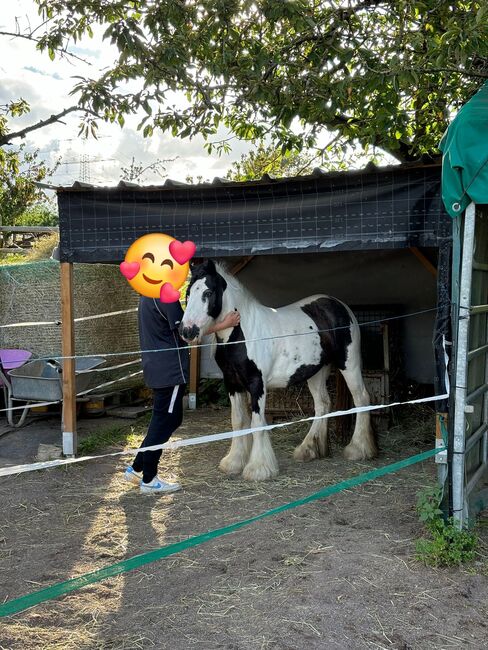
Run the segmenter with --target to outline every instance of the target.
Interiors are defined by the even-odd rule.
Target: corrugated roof
[[[245,181],[237,181],[216,176],[212,181],[195,184],[169,179],[162,184],[156,185],[144,185],[128,181],[121,180],[117,185],[97,185],[80,181],[76,181],[67,186],[38,182],[36,186],[57,191],[78,190],[119,190],[123,189],[134,190],[151,190],[160,191],[166,189],[180,189],[184,188],[197,190],[202,188],[227,186],[234,187],[261,185],[286,182],[303,181],[324,177],[332,178],[347,175],[352,176],[375,172],[379,173],[393,171],[399,172],[419,168],[440,167],[440,162],[434,163],[430,157],[428,162],[421,161],[410,163],[404,163],[396,165],[378,166],[371,162],[367,164],[364,168],[344,171],[326,171],[316,166],[311,174],[299,176],[274,178],[265,173],[260,179]]]

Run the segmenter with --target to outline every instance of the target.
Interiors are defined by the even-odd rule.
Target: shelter
[[[488,137],[488,84],[458,113],[441,144],[444,154],[442,166],[434,164],[403,165],[330,174],[317,169],[309,176],[238,183],[216,178],[213,182],[193,185],[168,180],[163,186],[143,187],[122,182],[116,187],[96,187],[80,183],[57,189],[60,216],[60,251],[62,286],[64,356],[74,356],[72,285],[73,262],[120,264],[130,244],[147,232],[166,232],[180,240],[193,239],[199,257],[227,258],[246,275],[246,282],[263,302],[278,304],[296,298],[305,283],[313,291],[322,290],[327,279],[327,291],[354,305],[357,301],[351,293],[359,284],[364,303],[377,306],[386,300],[385,285],[390,282],[398,295],[407,296],[409,286],[413,294],[401,303],[404,311],[423,305],[414,303],[413,295],[437,302],[436,315],[409,336],[414,343],[406,354],[412,363],[406,375],[434,376],[437,394],[446,392],[446,358],[442,342],[452,343],[450,358],[451,386],[450,399],[437,404],[437,411],[449,420],[447,454],[437,455],[440,482],[447,480],[448,509],[461,524],[485,505],[486,493],[482,488],[488,462],[488,151],[483,133]],[[74,360],[65,358],[63,436],[65,453],[75,454]],[[430,283],[412,273],[412,252],[430,274]],[[191,392],[195,393],[199,373],[196,355],[192,355]],[[263,292],[262,276],[273,277],[273,294]],[[439,447],[445,444],[440,424],[436,436]],[[384,263],[380,271],[369,273],[380,259]],[[427,362],[433,337],[434,349],[431,365]],[[215,371],[207,364],[207,376]]]
[[[219,179],[196,186],[167,180],[164,185],[144,187],[126,183],[113,187],[97,187],[76,182],[72,187],[56,187],[60,216],[60,258],[63,281],[64,356],[75,355],[72,321],[72,266],[74,262],[119,264],[133,241],[149,232],[166,232],[181,240],[190,239],[196,243],[198,257],[226,258],[264,304],[276,305],[316,292],[327,292],[348,302],[352,307],[364,311],[364,321],[379,313],[381,319],[392,313],[427,312],[404,326],[406,376],[427,384],[437,373],[439,385],[443,385],[444,358],[439,347],[440,334],[448,331],[449,262],[451,242],[451,223],[441,200],[441,165],[419,164],[378,168],[372,165],[360,171],[327,173],[317,169],[309,176],[279,179],[264,177],[258,181],[240,183]],[[66,359],[63,437],[65,453],[74,454],[76,449],[71,360]],[[195,403],[196,384],[201,371],[193,354],[190,402]],[[204,357],[201,365],[204,376],[211,376],[215,370]],[[437,361],[432,349],[433,330],[437,332]],[[443,309],[435,311],[439,295]],[[271,278],[263,284],[262,277]]]

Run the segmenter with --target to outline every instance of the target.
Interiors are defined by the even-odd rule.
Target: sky
[[[133,156],[137,163],[150,164],[159,159],[176,159],[166,164],[166,177],[183,182],[189,174],[195,178],[201,175],[205,181],[225,175],[231,164],[252,148],[251,143],[234,141],[232,153],[220,156],[206,154],[202,138],[179,140],[167,134],[156,133],[150,138],[143,138],[136,128],[139,118],[128,118],[124,128],[99,121],[99,139],[84,140],[78,136],[79,116],[70,114],[63,121],[30,133],[25,140],[27,147],[39,149],[41,158],[49,164],[61,158],[62,162],[51,182],[60,185],[71,185],[76,179],[102,185],[116,185],[121,177],[121,167],[128,167]],[[11,129],[16,130],[46,118],[73,104],[73,98],[68,95],[76,82],[74,75],[96,76],[97,72],[116,59],[116,49],[100,37],[102,29],[97,29],[93,39],[86,38],[70,48],[72,52],[87,60],[91,65],[69,58],[50,60],[47,53],[41,53],[35,49],[35,44],[25,39],[0,36],[0,105],[22,97],[32,106],[30,114],[15,121]],[[32,0],[1,0],[0,31],[24,33],[40,23],[37,7]],[[164,179],[156,173],[147,173],[144,183],[163,183]]]

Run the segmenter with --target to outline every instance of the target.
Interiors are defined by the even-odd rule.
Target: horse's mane
[[[246,303],[249,307],[252,305],[260,305],[259,301],[251,293],[231,272],[226,263],[212,260],[211,262],[214,264],[216,272],[222,276],[225,280],[228,288],[236,297],[240,303]],[[192,282],[198,279],[204,278],[209,271],[208,265],[204,262],[191,270],[191,276]]]
[[[225,263],[218,261],[220,262],[215,262],[216,269],[219,274],[224,278],[226,282],[228,287],[234,292],[240,295],[244,301],[251,303],[258,303],[257,299],[253,296],[251,292],[231,273],[228,267]]]

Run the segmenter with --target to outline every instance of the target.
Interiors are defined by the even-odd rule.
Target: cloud
[[[101,49],[97,48],[97,49],[92,48],[75,46],[71,46],[69,51],[78,56],[96,60],[97,61],[101,54]]]
[[[34,67],[35,66],[24,66],[24,68],[23,69],[43,76],[47,76],[57,80],[62,80],[62,77],[57,73],[49,73],[47,72]]]
[[[233,162],[253,145],[233,139],[231,154],[208,156],[204,148],[204,138],[179,140],[166,133],[155,132],[151,138],[144,138],[136,128],[142,116],[128,116],[123,130],[118,125],[99,122],[99,139],[82,140],[78,135],[80,115],[74,112],[59,122],[30,133],[26,140],[30,149],[38,148],[46,162],[51,165],[61,155],[63,162],[54,178],[55,182],[68,185],[79,179],[82,172],[89,177],[91,183],[117,185],[121,175],[121,166],[128,167],[133,156],[138,163],[146,165],[158,159],[176,159],[168,164],[166,172],[169,178],[182,181],[189,175],[212,179],[216,176],[223,176]],[[77,55],[87,59],[92,65],[70,58],[56,58],[52,62],[47,55],[36,50],[35,44],[24,39],[0,37],[0,69],[4,70],[0,91],[0,104],[22,97],[31,104],[31,113],[11,122],[11,129],[16,130],[35,123],[76,103],[76,97],[69,94],[75,82],[74,75],[96,77],[101,69],[116,58],[118,53],[115,47],[101,38],[104,28],[96,25],[93,39],[83,38],[71,50]],[[36,6],[32,0],[17,0],[13,3],[3,3],[1,21],[7,31],[26,30],[39,24],[40,20]],[[163,183],[160,175],[147,173],[147,183]],[[178,97],[170,94],[168,101],[180,103]],[[227,137],[223,129],[217,137]]]

